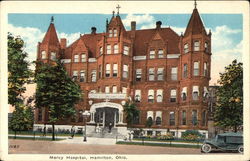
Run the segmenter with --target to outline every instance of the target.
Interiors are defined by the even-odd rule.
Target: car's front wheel
[[[211,145],[207,144],[203,144],[201,148],[203,152],[207,153],[211,152],[212,148]]]
[[[241,146],[238,147],[238,151],[239,153],[243,153],[244,149],[242,144]]]

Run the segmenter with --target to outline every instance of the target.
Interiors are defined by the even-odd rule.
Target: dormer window
[[[184,53],[188,53],[189,50],[187,42],[184,46]]]
[[[117,29],[114,29],[113,33],[115,38],[116,36],[117,38]]]
[[[51,52],[51,60],[55,61],[56,59],[56,53],[55,52]]]
[[[149,57],[150,59],[154,59],[155,57],[155,50],[150,50]]]
[[[200,41],[195,41],[194,44],[194,51],[199,51],[200,49]]]
[[[112,37],[113,35],[112,29],[109,29],[109,37]]]
[[[46,59],[46,51],[42,51],[41,54],[41,59]]]
[[[74,55],[74,62],[79,62],[79,55]]]
[[[161,49],[159,49],[158,52],[158,58],[164,58],[163,50]]]

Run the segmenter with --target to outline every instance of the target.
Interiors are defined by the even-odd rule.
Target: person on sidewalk
[[[71,129],[71,138],[73,139],[75,132],[75,126],[73,125]]]
[[[43,132],[43,136],[46,136],[46,122],[44,125]]]

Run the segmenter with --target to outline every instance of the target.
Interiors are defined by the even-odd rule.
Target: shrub
[[[172,134],[173,133],[166,133],[168,134],[158,136],[157,139],[162,140],[170,140],[174,138]]]
[[[203,138],[203,135],[199,132],[196,130],[187,130],[183,133],[182,137],[184,140],[195,141],[200,139]]]

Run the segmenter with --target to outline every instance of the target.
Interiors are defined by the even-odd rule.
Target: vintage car
[[[238,151],[239,153],[243,153],[244,148],[243,147],[243,137],[242,133],[236,133],[231,132],[227,133],[219,134],[213,139],[209,140],[205,140],[202,146],[201,147],[201,152],[209,153],[210,152],[215,149],[225,151]]]

